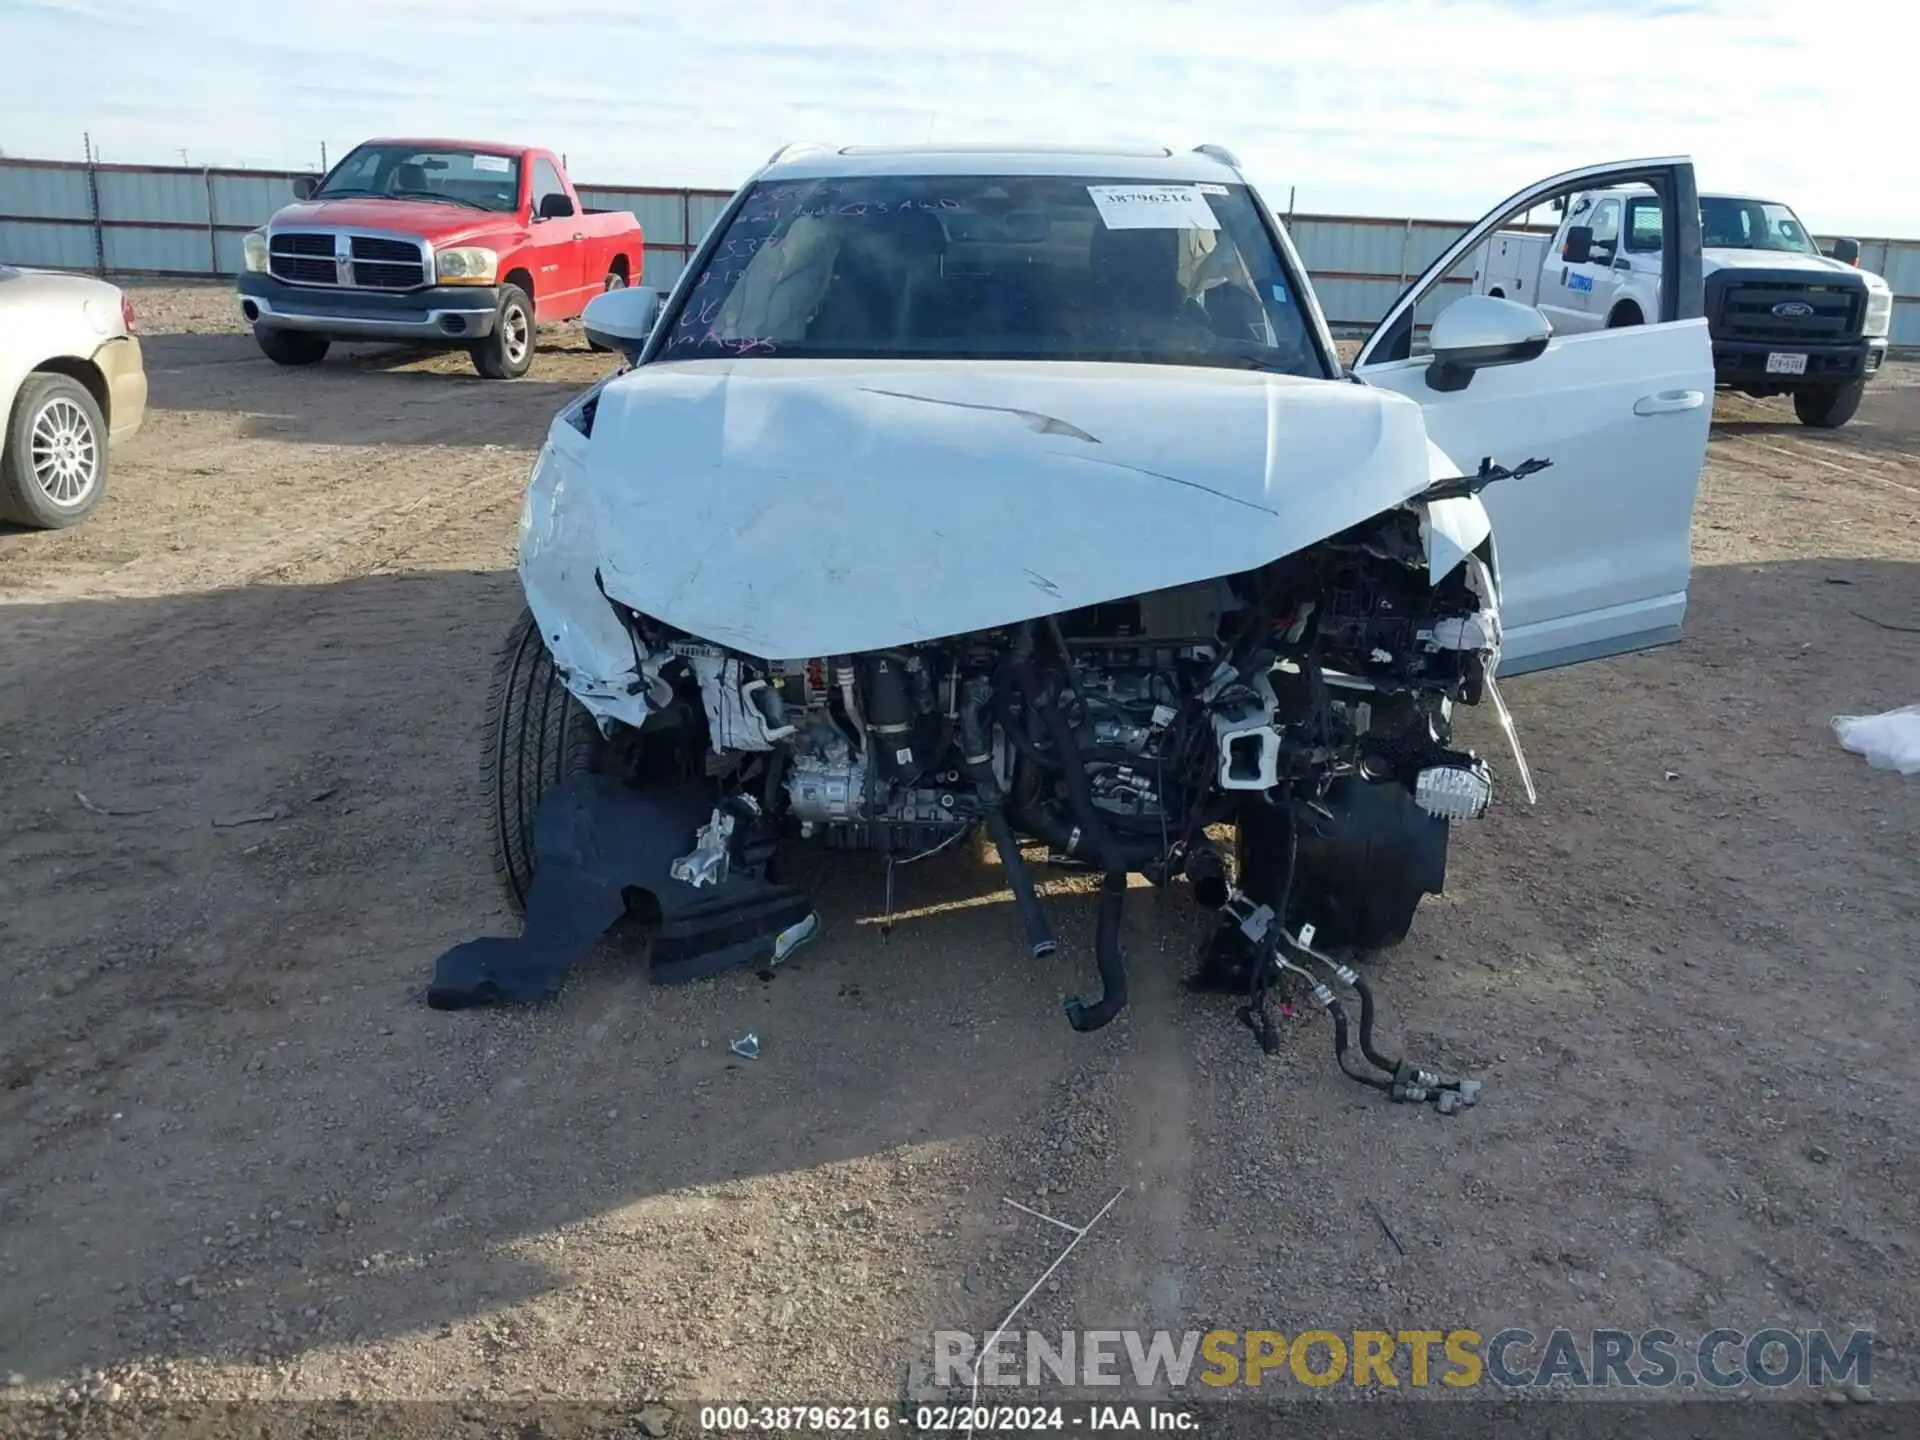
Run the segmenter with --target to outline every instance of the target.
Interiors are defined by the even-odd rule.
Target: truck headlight
[[[1890,331],[1894,300],[1893,293],[1890,287],[1884,285],[1869,289],[1862,334],[1869,338],[1879,338],[1887,336]]]
[[[242,241],[244,266],[246,271],[252,273],[266,273],[269,268],[269,249],[267,240],[263,231],[256,230],[245,234]]]
[[[436,281],[441,284],[463,284],[492,285],[496,278],[498,259],[496,251],[482,247],[457,247],[436,251],[434,256]]]

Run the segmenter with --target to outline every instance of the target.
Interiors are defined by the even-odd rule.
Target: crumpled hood
[[[1719,270],[1755,269],[1788,272],[1805,271],[1824,278],[1861,276],[1867,273],[1827,256],[1785,251],[1738,248],[1707,247],[1702,252],[1703,272],[1709,274]]]
[[[1445,457],[1432,457],[1417,403],[1352,383],[1185,367],[968,362],[885,363],[753,360],[643,365],[601,389],[590,441],[564,417],[557,420],[528,492],[520,567],[530,601],[563,670],[568,662],[555,631],[611,614],[597,591],[713,643],[766,659],[857,653],[992,627],[1256,567],[1388,509],[1423,489]]]

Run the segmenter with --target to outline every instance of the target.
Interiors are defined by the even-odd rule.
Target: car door
[[[1584,294],[1574,286],[1572,268],[1565,259],[1566,236],[1571,226],[1588,224],[1593,202],[1592,197],[1580,196],[1570,198],[1566,212],[1542,256],[1537,295],[1533,302],[1548,319],[1557,333],[1573,333],[1587,328]]]
[[[1600,166],[1557,176],[1521,191],[1467,231],[1402,294],[1364,344],[1352,369],[1354,379],[1411,397],[1423,407],[1429,437],[1458,473],[1473,474],[1485,459],[1508,466],[1543,458],[1551,467],[1523,478],[1493,483],[1481,495],[1491,517],[1506,636],[1501,672],[1518,674],[1677,640],[1688,601],[1691,520],[1711,419],[1712,354],[1702,303],[1699,214],[1692,164],[1683,157]],[[1665,202],[1661,313],[1642,326],[1554,335],[1534,360],[1474,371],[1461,389],[1432,389],[1414,310],[1490,233],[1517,213],[1570,190],[1633,181],[1649,184]]]
[[[1568,285],[1578,302],[1579,318],[1578,328],[1584,330],[1604,327],[1612,309],[1619,283],[1612,264],[1619,250],[1622,205],[1619,197],[1604,197],[1595,204],[1587,221],[1592,234],[1590,257],[1585,263],[1567,263]]]
[[[583,226],[576,206],[554,163],[543,155],[533,160],[530,190],[531,240],[534,255],[537,316],[544,323],[573,317],[582,309]],[[542,208],[551,196],[567,201],[567,213],[542,217]]]

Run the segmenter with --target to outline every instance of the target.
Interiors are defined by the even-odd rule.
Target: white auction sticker
[[[512,169],[511,160],[507,157],[481,154],[472,157],[472,169],[478,172],[499,173],[508,173]]]
[[[1217,230],[1220,226],[1209,205],[1198,189],[1190,185],[1089,185],[1088,190],[1106,228],[1111,230],[1164,228]]]

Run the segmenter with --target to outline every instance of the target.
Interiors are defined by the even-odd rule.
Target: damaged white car
[[[428,999],[438,1007],[549,998],[606,927],[637,906],[654,925],[650,972],[664,980],[783,958],[819,928],[809,897],[777,878],[780,847],[804,842],[914,859],[982,829],[997,847],[1033,953],[1056,950],[1019,849],[1023,836],[1101,873],[1093,999],[1065,1002],[1074,1029],[1098,1030],[1126,1004],[1119,922],[1130,873],[1187,884],[1221,919],[1203,968],[1245,991],[1242,1019],[1271,1047],[1273,987],[1295,983],[1333,1011],[1344,1068],[1345,1014],[1330,985],[1369,993],[1336,951],[1364,953],[1402,939],[1424,895],[1442,889],[1450,825],[1482,815],[1495,785],[1489,763],[1453,743],[1455,706],[1499,701],[1495,678],[1677,639],[1688,596],[1690,524],[1713,388],[1692,165],[1674,158],[1593,167],[1529,186],[1465,233],[1395,302],[1348,370],[1287,234],[1226,152],[808,148],[784,150],[735,195],[668,298],[637,288],[595,300],[588,332],[632,361],[559,414],[531,477],[519,553],[528,612],[501,657],[490,734],[499,864],[525,920],[522,936],[468,941],[442,956]],[[1532,307],[1454,289],[1462,262],[1502,222],[1557,195],[1633,181],[1666,196],[1667,313],[1640,327],[1558,336]],[[1472,1089],[1381,1055],[1362,1034],[1380,1088],[1454,1108]],[[1224,824],[1237,835],[1231,865],[1207,837]],[[1516,740],[1513,776],[1532,792]]]

